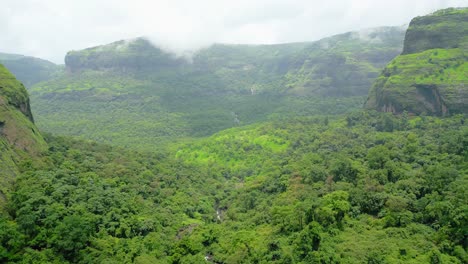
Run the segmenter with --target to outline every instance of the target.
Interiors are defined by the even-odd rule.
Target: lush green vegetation
[[[403,29],[390,27],[344,34],[324,39],[317,42],[274,45],[225,45],[217,44],[193,54],[190,61],[167,53],[153,46],[144,39],[119,42],[69,53],[66,59],[67,71],[53,80],[35,85],[30,90],[38,125],[42,129],[52,133],[74,136],[122,146],[151,149],[153,145],[188,137],[207,136],[224,129],[287,116],[318,114],[343,114],[361,107],[369,87],[382,67],[401,51],[404,33]]]
[[[121,146],[148,150],[164,143],[191,136],[206,136],[226,128],[248,124],[269,119],[276,119],[282,116],[301,116],[320,113],[329,114],[346,113],[358,108],[364,103],[365,97],[333,98],[326,99],[291,97],[280,98],[273,96],[211,96],[203,98],[190,98],[182,95],[178,99],[163,98],[156,96],[150,96],[146,97],[123,94],[114,97],[104,91],[98,95],[90,95],[86,92],[75,91],[66,96],[56,95],[61,98],[50,97],[46,99],[35,99],[34,110],[42,114],[36,116],[36,120],[41,127],[54,128],[54,133],[75,136]],[[81,110],[70,112],[71,109]]]
[[[468,14],[468,8],[451,8],[437,11],[430,15],[417,17],[412,20],[409,26],[405,39],[405,44],[403,54],[408,54],[421,52],[429,49],[444,48],[450,49],[457,48],[468,49],[468,22],[467,18]]]
[[[462,263],[467,261],[466,246],[468,167],[468,130],[463,116],[442,119],[427,117],[394,117],[390,115],[365,112],[355,112],[344,117],[332,118],[321,116],[290,119],[223,131],[209,138],[145,154],[71,139],[48,137],[49,151],[42,165],[25,161],[21,166],[22,174],[18,179],[6,213],[0,219],[0,257],[2,261],[29,263],[205,263],[205,256],[210,262],[229,263]]]
[[[462,9],[449,9],[440,11],[428,16],[416,18],[412,21],[405,37],[404,53],[393,60],[384,70],[371,89],[367,103],[367,107],[383,111],[397,113],[408,112],[418,114],[428,114],[445,115],[457,113],[468,113],[468,106],[466,100],[468,96],[468,79],[467,74],[468,68],[466,51],[468,47],[468,33],[467,28],[468,8]]]
[[[367,104],[369,107],[390,112],[400,113],[406,110],[412,113],[421,113],[442,115],[446,115],[450,113],[466,113],[467,109],[466,98],[468,92],[466,88],[468,80],[466,73],[468,69],[467,57],[461,49],[433,49],[419,53],[399,56],[386,66],[382,74],[376,81],[373,88],[370,93]]]
[[[373,87],[368,105],[401,115],[356,109],[364,102],[359,90],[377,76],[376,69],[392,59],[394,51],[388,46],[399,45],[399,29],[386,28],[336,36],[318,42],[263,46],[237,46],[215,45],[194,55],[191,62],[170,56],[141,39],[71,52],[67,57],[67,70],[51,81],[38,84],[31,89],[40,124],[54,133],[80,136],[94,141],[50,135],[43,138],[34,125],[26,89],[4,67],[0,65],[0,263],[353,263],[468,263],[468,127],[466,119],[466,58],[463,47],[432,49],[396,57],[384,70]],[[465,15],[464,9],[438,11],[431,16]],[[448,115],[444,117],[414,115],[415,109],[424,109],[426,113]],[[0,54],[0,59],[18,58]]]
[[[4,204],[11,193],[11,188],[17,175],[19,175],[18,163],[25,158],[30,158],[40,163],[37,157],[41,152],[47,148],[46,144],[33,123],[29,105],[29,99],[25,88],[4,66],[0,64],[0,209],[4,208]]]

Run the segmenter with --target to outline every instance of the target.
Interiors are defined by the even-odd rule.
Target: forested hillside
[[[4,209],[4,203],[10,196],[14,181],[19,174],[18,164],[25,159],[34,160],[40,164],[39,157],[42,151],[47,149],[46,144],[33,122],[33,118],[30,107],[27,92],[23,85],[0,63],[0,210]]]
[[[448,112],[426,111],[421,113],[409,107],[394,112],[375,106],[362,110],[364,86],[375,82],[367,102],[381,103],[379,84],[389,85],[402,78],[394,73],[401,69],[401,75],[422,82],[419,73],[424,72],[424,80],[451,89],[458,89],[466,60],[463,47],[441,47],[429,43],[433,38],[424,39],[416,46],[407,38],[422,28],[443,28],[448,32],[458,32],[452,16],[465,16],[465,9],[447,9],[413,21],[406,35],[404,55],[391,59],[402,50],[401,28],[386,28],[345,34],[310,43],[259,46],[239,45],[215,45],[192,55],[191,60],[176,57],[152,46],[142,38],[68,53],[66,69],[51,80],[37,84],[31,88],[34,118],[26,88],[4,67],[0,64],[0,263],[172,263],[216,263],[220,264],[251,263],[347,263],[389,264],[398,263],[468,263],[468,129],[465,104],[453,104],[444,99]],[[427,70],[427,64],[448,65],[443,72]],[[44,130],[54,133],[40,132],[33,123],[36,118]],[[405,93],[404,100],[419,100],[411,93]],[[393,90],[381,98],[393,101]],[[422,25],[417,21],[435,21],[435,25]],[[438,27],[449,16],[447,27]],[[462,92],[457,100],[467,100]],[[391,60],[376,80],[379,71]]]
[[[344,118],[309,117],[255,125],[223,131],[209,138],[176,146],[169,150],[142,154],[127,150],[61,138],[48,138],[49,152],[46,159],[48,166],[25,163],[8,206],[8,213],[0,219],[0,261],[27,263],[207,263],[289,263],[467,263],[466,251],[468,150],[468,128],[462,115],[443,119],[428,117],[407,118],[369,112],[357,112]]]
[[[249,124],[282,116],[345,113],[361,107],[369,87],[385,64],[401,52],[404,33],[402,28],[388,27],[348,33],[324,39],[316,42],[274,45],[227,45],[217,44],[196,53],[189,59],[175,56],[155,47],[144,39],[121,41],[106,45],[68,53],[65,59],[67,70],[61,77],[32,87],[31,92],[39,126],[48,132],[75,136],[123,146],[143,148],[165,141],[194,136],[206,136],[226,128]]]

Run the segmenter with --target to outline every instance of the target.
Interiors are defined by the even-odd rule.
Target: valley
[[[124,40],[67,53],[64,66],[26,56],[0,53],[0,263],[395,263],[468,263],[468,189],[467,60],[468,8],[450,8],[412,19],[408,27],[382,27],[340,34],[312,42],[263,45],[214,44],[188,56],[177,56],[154,45],[146,38]]]

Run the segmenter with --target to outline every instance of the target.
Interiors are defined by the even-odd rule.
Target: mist
[[[144,36],[157,46],[179,55],[190,54],[213,43],[271,44],[276,43],[311,41],[335,34],[379,26],[397,26],[406,24],[415,16],[427,14],[441,8],[462,6],[466,6],[466,0],[425,0],[405,1],[339,0],[331,2],[303,0],[214,1],[210,0],[191,1],[185,0],[161,1],[139,0],[130,1],[120,0],[104,0],[100,1],[84,0],[7,0],[0,11],[0,52],[15,53],[38,57],[50,60],[56,63],[63,63],[66,52],[104,44],[123,39],[128,39]]]

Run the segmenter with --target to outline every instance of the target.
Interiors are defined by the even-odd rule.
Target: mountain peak
[[[467,47],[468,37],[468,8],[450,8],[437,11],[429,15],[417,17],[412,20],[406,33],[404,45],[403,54],[411,54],[420,52],[431,49],[440,48],[447,49]]]

